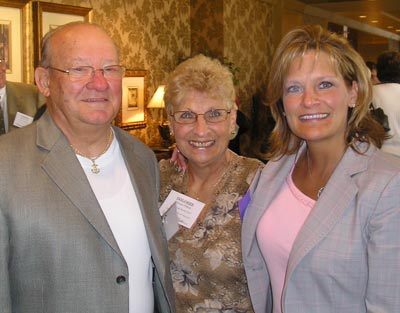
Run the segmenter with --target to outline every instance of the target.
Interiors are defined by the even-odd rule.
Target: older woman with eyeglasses
[[[177,147],[187,160],[187,171],[178,171],[169,160],[160,160],[161,184],[160,201],[165,200],[169,193],[173,190],[194,198],[205,204],[194,225],[190,228],[180,227],[178,231],[169,241],[169,246],[171,261],[171,269],[177,302],[177,312],[205,310],[230,310],[234,312],[253,312],[247,288],[243,265],[241,260],[240,237],[241,222],[238,203],[248,189],[259,168],[263,166],[260,161],[239,156],[228,149],[229,142],[236,133],[236,115],[235,92],[230,71],[218,61],[199,55],[180,64],[171,74],[166,86],[164,99],[169,117],[171,131],[175,136]]]

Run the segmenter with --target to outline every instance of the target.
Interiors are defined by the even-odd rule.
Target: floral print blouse
[[[169,249],[171,261],[171,272],[176,296],[177,312],[215,312],[244,313],[253,312],[247,287],[241,252],[241,222],[239,214],[238,201],[246,192],[258,169],[263,167],[263,163],[255,159],[239,156],[233,153],[234,157],[228,169],[222,177],[215,191],[215,197],[211,204],[203,209],[207,211],[203,220],[196,222],[190,230],[180,225],[179,231],[169,240]],[[177,172],[169,160],[161,160],[159,164],[161,176],[161,189],[160,198],[161,202],[165,200],[171,189],[184,194],[187,189],[185,175]]]

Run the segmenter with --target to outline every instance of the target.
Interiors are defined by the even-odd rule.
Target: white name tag
[[[174,206],[176,207],[177,215],[179,224],[187,228],[191,228],[197,219],[202,209],[204,208],[205,204],[188,196],[172,190],[160,208],[160,214],[163,216],[168,210]]]
[[[28,125],[32,123],[33,121],[33,117],[30,116],[22,113],[21,112],[17,112],[13,123],[13,126],[18,127],[20,128]]]

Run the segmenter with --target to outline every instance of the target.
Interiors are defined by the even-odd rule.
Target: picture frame
[[[4,20],[0,19],[0,56],[4,61],[5,59],[6,69],[6,73],[11,73],[12,65],[12,47],[11,43],[12,39],[11,28],[12,25],[10,20]]]
[[[38,1],[32,2],[32,16],[34,40],[34,67],[36,68],[39,64],[41,56],[41,41],[44,35],[50,30],[67,23],[77,21],[82,21],[91,22],[92,18],[92,8],[83,7]]]
[[[118,114],[115,119],[115,125],[123,129],[128,130],[143,128],[145,128],[147,123],[147,114],[146,110],[147,104],[147,97],[146,93],[147,87],[147,70],[135,70],[127,69],[124,77],[122,81],[122,100],[121,107]]]
[[[0,56],[5,58],[7,69],[7,80],[19,82],[27,81],[29,76],[28,72],[27,49],[29,44],[25,39],[27,34],[26,25],[27,27],[28,6],[29,0],[16,0],[12,1],[8,0],[0,0]]]

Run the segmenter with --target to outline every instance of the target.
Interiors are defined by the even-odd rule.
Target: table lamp
[[[158,128],[160,135],[163,140],[162,145],[167,148],[171,145],[171,139],[169,129],[168,120],[164,118],[165,110],[165,106],[163,98],[164,96],[164,85],[160,85],[152,97],[147,107],[147,109],[158,111],[155,120],[158,120]]]

